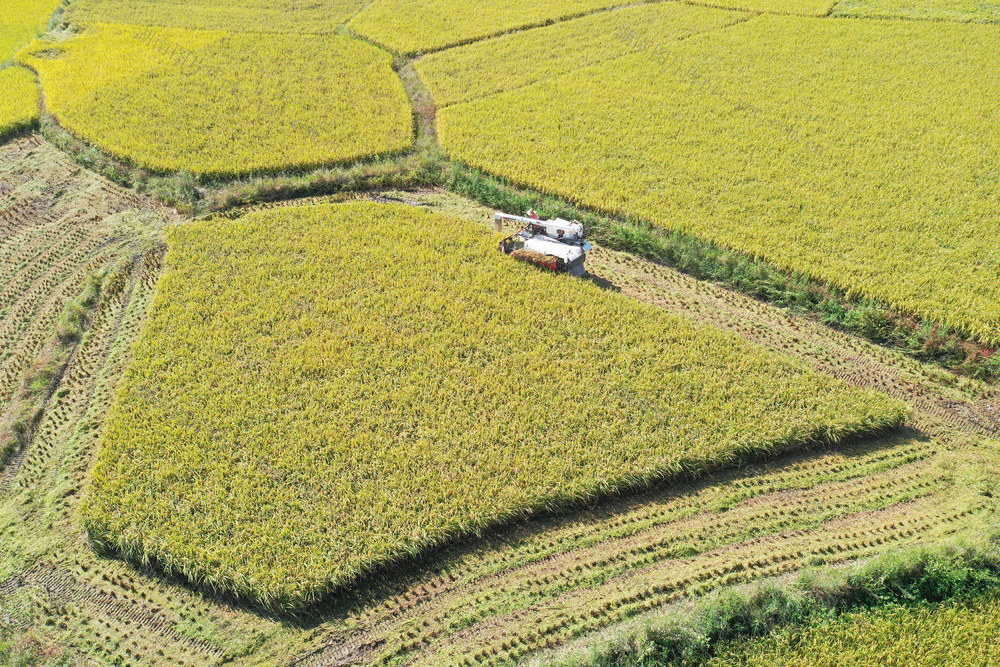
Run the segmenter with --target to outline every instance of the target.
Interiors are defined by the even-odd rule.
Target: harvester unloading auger
[[[534,211],[529,210],[527,216],[519,216],[498,212],[494,216],[497,231],[501,231],[504,220],[524,223],[525,227],[500,242],[500,251],[517,259],[554,271],[565,272],[578,277],[585,274],[584,266],[586,255],[592,248],[591,244],[585,241],[584,225],[577,221],[569,221],[559,218],[542,221]]]

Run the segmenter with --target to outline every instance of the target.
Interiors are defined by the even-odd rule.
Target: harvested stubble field
[[[127,191],[114,188],[82,168],[69,164],[59,151],[34,137],[0,148],[0,180],[6,186],[0,189],[0,416],[6,429],[22,383],[54,335],[65,305],[84,291],[93,276],[107,276],[116,270],[129,252],[138,252],[160,233],[169,215],[152,209],[149,202]]]
[[[293,208],[177,227],[170,235],[167,268],[150,318],[107,424],[83,519],[93,540],[212,588],[226,590],[278,609],[301,609],[374,567],[538,509],[557,507],[667,476],[687,474],[760,453],[771,453],[894,426],[906,415],[902,404],[875,393],[855,391],[753,346],[568,277],[553,278],[497,255],[493,236],[464,222],[407,206],[361,203]],[[555,304],[543,297],[555,289],[564,294]]]
[[[304,625],[289,624],[216,600],[118,560],[103,559],[88,548],[76,520],[82,488],[118,378],[128,364],[131,344],[146,319],[153,282],[140,279],[121,318],[97,318],[92,351],[77,358],[88,370],[74,374],[69,393],[58,392],[25,466],[12,480],[0,510],[0,535],[15,548],[0,563],[0,604],[30,592],[35,600],[19,618],[24,626],[53,618],[53,626],[36,625],[43,641],[104,662],[205,665],[226,661],[238,664],[504,664],[720,587],[791,572],[814,563],[845,563],[903,545],[930,542],[980,530],[993,514],[998,448],[982,435],[998,431],[988,416],[997,399],[988,387],[967,379],[953,385],[942,373],[846,335],[824,336],[820,325],[629,256],[602,251],[592,269],[599,278],[669,311],[691,312],[735,333],[756,332],[765,344],[846,379],[877,378],[876,385],[918,406],[913,429],[836,448],[796,454],[681,485],[673,483],[569,511],[537,516],[444,548],[384,576],[369,577],[319,607]],[[445,194],[409,195],[442,212],[481,221],[483,211]]]
[[[761,15],[731,26],[656,45],[637,53],[439,110],[438,129],[443,146],[455,157],[478,168],[608,212],[645,219],[741,250],[846,289],[949,324],[989,344],[1000,342],[1000,266],[995,248],[996,157],[999,151],[997,63],[999,33],[994,26],[934,22],[837,20]],[[448,51],[423,70],[433,91],[436,72],[447,71]],[[503,68],[491,76],[481,69],[469,71],[469,81],[508,76]],[[451,72],[440,85],[454,90],[457,77]],[[610,29],[606,39],[632,40]],[[504,45],[494,42],[503,67]]]

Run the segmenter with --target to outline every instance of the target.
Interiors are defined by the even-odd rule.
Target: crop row
[[[688,596],[761,578],[776,576],[819,562],[836,563],[878,553],[889,545],[910,544],[925,538],[928,534],[960,523],[976,511],[975,506],[952,510],[934,510],[939,501],[932,498],[910,505],[903,505],[876,513],[864,513],[864,524],[849,523],[846,530],[835,521],[817,531],[801,531],[771,536],[712,552],[703,557],[678,561],[664,567],[642,569],[598,587],[572,591],[550,602],[491,619],[489,625],[504,624],[503,636],[494,638],[488,633],[466,630],[433,647],[423,647],[414,664],[462,663],[473,664],[498,664],[517,659],[539,648],[560,643],[588,631],[621,621]]]
[[[421,626],[441,628],[468,618],[487,618],[489,608],[513,605],[523,582],[543,578],[550,562],[575,563],[583,553],[614,552],[614,547],[602,547],[641,533],[652,537],[650,541],[701,515],[707,516],[758,498],[767,503],[778,502],[788,494],[815,489],[821,499],[824,486],[885,475],[891,478],[891,471],[935,458],[934,443],[895,436],[887,440],[824,453],[800,456],[800,460],[717,478],[702,488],[679,490],[664,489],[633,499],[607,504],[574,520],[546,520],[506,531],[487,547],[472,552],[456,549],[443,557],[439,575],[385,584],[387,589],[372,593],[381,603],[361,606],[354,622],[366,632],[356,640],[335,639],[344,629],[334,625],[327,636],[316,639],[337,646],[328,655],[341,654],[355,642],[371,642],[374,637],[393,637],[401,625],[412,625],[417,618]],[[557,576],[548,590],[559,592]]]
[[[743,512],[701,517],[699,522],[678,522],[664,527],[651,535],[641,535],[630,541],[609,540],[595,548],[572,551],[525,571],[518,577],[512,572],[505,575],[503,585],[477,588],[478,593],[469,592],[449,605],[435,603],[433,613],[424,614],[424,622],[407,630],[400,628],[400,644],[388,642],[398,650],[415,639],[426,646],[445,638],[450,642],[472,624],[488,624],[497,617],[510,614],[516,617],[523,612],[562,598],[570,591],[584,591],[601,586],[614,579],[653,569],[667,571],[694,558],[708,557],[711,551],[740,544],[761,536],[791,534],[820,528],[820,522],[813,522],[807,517],[790,517],[779,496],[768,500],[777,504],[776,517],[753,515]],[[880,491],[878,479],[872,479],[871,497],[861,488],[855,488],[852,497],[837,498],[838,488],[830,488],[829,502],[840,507],[827,507],[821,499],[813,502],[810,507],[826,509],[828,518],[848,517],[863,510],[880,510],[928,495],[942,487],[931,477],[918,481],[900,478],[896,487],[887,492]]]
[[[569,597],[556,603],[532,608],[528,613],[506,618],[504,637],[514,637],[515,647],[504,649],[505,638],[484,643],[482,636],[471,636],[467,643],[453,637],[440,653],[424,653],[417,663],[435,664],[439,660],[459,662],[460,656],[469,657],[474,664],[495,664],[505,662],[552,643],[559,643],[587,631],[621,621],[687,596],[793,571],[809,564],[843,562],[883,551],[887,545],[913,544],[942,525],[960,521],[973,510],[964,510],[921,517],[902,518],[914,509],[903,506],[870,516],[874,522],[864,527],[854,526],[848,534],[828,528],[820,531],[795,533],[749,542],[734,549],[721,550],[709,558],[668,568],[636,571],[629,579]],[[922,507],[933,508],[933,501],[927,501]]]

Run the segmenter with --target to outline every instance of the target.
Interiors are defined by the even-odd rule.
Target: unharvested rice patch
[[[19,58],[40,73],[48,109],[67,128],[112,155],[158,171],[185,170],[199,174],[232,175],[287,168],[304,168],[402,151],[412,145],[412,114],[402,84],[391,68],[390,56],[367,44],[341,36],[256,34],[96,24],[77,37],[58,43],[38,41]]]
[[[362,203],[268,210],[173,228],[165,276],[106,428],[83,515],[92,538],[137,560],[155,559],[168,570],[280,609],[300,608],[374,567],[513,517],[682,472],[703,469],[749,453],[774,452],[896,424],[906,412],[901,403],[818,376],[765,350],[567,276],[544,273],[497,254],[495,237],[458,220],[407,207]]]

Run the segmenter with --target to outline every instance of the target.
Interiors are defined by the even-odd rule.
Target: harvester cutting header
[[[586,242],[583,224],[577,221],[569,221],[559,218],[542,221],[536,212],[529,210],[526,217],[497,212],[494,217],[497,232],[501,230],[504,221],[512,221],[525,224],[525,227],[500,242],[500,251],[517,259],[528,262],[553,271],[565,272],[578,277],[585,274],[584,266],[586,255],[592,248],[591,244]]]

